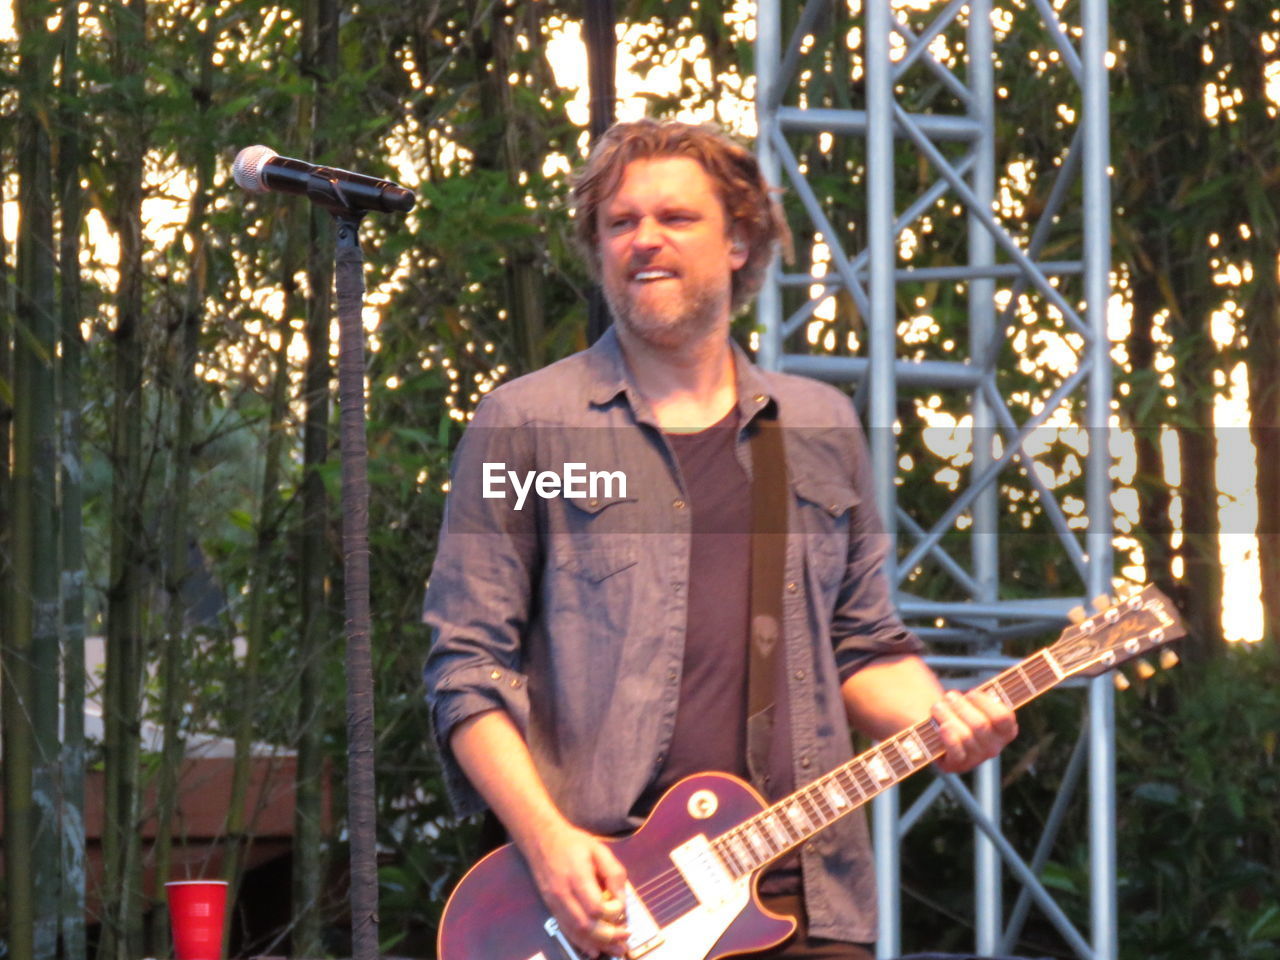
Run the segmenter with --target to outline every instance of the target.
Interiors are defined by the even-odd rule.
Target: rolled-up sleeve
[[[893,544],[885,530],[875,503],[870,459],[861,427],[850,409],[850,426],[847,432],[850,442],[851,469],[856,501],[852,509],[846,566],[832,618],[832,639],[839,676],[842,682],[875,659],[884,656],[922,653],[925,648],[919,638],[904,625],[894,605],[892,589],[885,571],[885,560]]]
[[[423,617],[434,639],[423,671],[433,733],[439,747],[447,792],[460,816],[484,810],[484,801],[467,780],[448,745],[454,728],[468,718],[493,709],[504,710],[522,733],[526,733],[529,713],[528,685],[524,670],[523,642],[537,588],[540,549],[534,505],[515,510],[512,496],[486,497],[485,463],[523,473],[531,467],[533,455],[527,432],[510,420],[499,397],[491,394],[479,407],[455,454],[447,503],[435,560],[425,595]],[[510,493],[510,488],[491,481],[488,490]],[[490,475],[501,475],[496,466],[490,466]]]

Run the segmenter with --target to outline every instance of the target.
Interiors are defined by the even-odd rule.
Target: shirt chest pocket
[[[553,550],[553,564],[558,572],[593,583],[600,583],[638,563],[637,531],[629,529],[634,520],[629,509],[633,502],[623,497],[594,497],[564,501],[562,531],[554,535]]]
[[[804,537],[806,561],[824,588],[831,589],[840,584],[847,562],[852,515],[857,506],[859,498],[851,485],[838,481],[816,481],[803,477],[796,477],[792,484],[796,499],[797,529]]]
[[[597,676],[607,674],[607,662],[616,662],[624,640],[632,632],[641,582],[635,570],[639,561],[638,534],[626,529],[630,504],[620,499],[592,498],[563,502],[560,531],[551,537],[549,570],[543,585],[544,614],[548,633],[556,643],[568,643],[578,657],[592,661],[578,666]],[[607,658],[596,663],[591,657]]]

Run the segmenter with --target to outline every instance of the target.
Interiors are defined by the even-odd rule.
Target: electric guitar
[[[767,949],[785,940],[795,930],[794,920],[767,911],[756,898],[755,881],[763,868],[837,820],[940,757],[945,750],[933,719],[924,720],[894,735],[770,806],[742,780],[720,772],[690,776],[670,788],[635,834],[607,842],[628,873],[625,901],[629,960],[706,960]],[[464,877],[447,902],[439,930],[439,960],[583,960],[587,956],[573,947],[541,900],[523,858],[511,844],[490,853]],[[1114,601],[1098,600],[1099,612],[1068,627],[1053,644],[980,685],[980,689],[1016,709],[1072,676],[1096,676],[1146,651],[1185,635],[1185,627],[1168,599],[1151,586]]]

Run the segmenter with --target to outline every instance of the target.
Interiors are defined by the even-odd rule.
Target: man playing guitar
[[[778,245],[789,240],[781,213],[750,152],[710,128],[647,120],[616,125],[596,146],[574,185],[575,230],[611,308],[615,325],[590,349],[498,388],[483,400],[457,452],[446,519],[424,609],[435,638],[425,671],[433,722],[452,798],[462,814],[490,809],[507,829],[560,931],[585,956],[628,953],[627,872],[604,840],[636,829],[665,790],[689,774],[716,769],[747,778],[772,802],[854,755],[848,726],[877,739],[932,715],[946,751],[938,766],[961,773],[996,755],[1017,733],[1010,707],[986,693],[946,694],[896,613],[882,565],[889,544],[876,516],[864,439],[848,398],[829,385],[757,369],[730,338],[730,317],[753,297]],[[768,957],[864,960],[875,932],[874,881],[865,819],[859,811],[773,866],[758,888],[764,905],[799,920],[798,933]],[[752,595],[754,450],[750,439],[767,422],[778,426],[785,457],[785,531],[777,549],[780,599],[773,627],[761,624]],[[772,693],[762,734],[749,734],[753,634],[778,640],[768,667]],[[542,482],[576,464],[626,481],[578,497],[568,480]],[[520,504],[497,480],[537,492]]]

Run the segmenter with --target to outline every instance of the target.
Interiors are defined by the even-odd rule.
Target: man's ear
[[[733,270],[739,269],[746,264],[749,253],[748,245],[740,228],[734,227],[730,232],[731,245],[730,250],[731,265]]]

